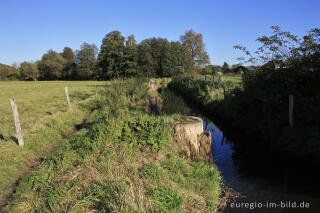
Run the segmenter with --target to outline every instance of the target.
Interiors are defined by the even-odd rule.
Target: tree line
[[[1,80],[9,79],[32,80],[107,80],[115,78],[131,77],[136,76],[159,77],[168,77],[197,72],[211,64],[204,45],[202,33],[197,33],[192,30],[188,30],[180,37],[180,41],[169,41],[164,38],[150,38],[137,43],[133,34],[125,38],[119,31],[113,31],[107,34],[103,39],[100,49],[94,44],[84,43],[80,46],[80,50],[73,51],[70,47],[65,47],[61,53],[51,50],[44,54],[41,59],[35,62],[24,62],[16,69],[12,69],[11,72],[7,72],[7,76],[2,76]]]

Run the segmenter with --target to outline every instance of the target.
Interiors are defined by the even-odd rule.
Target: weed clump
[[[155,189],[152,194],[153,201],[156,205],[157,209],[161,212],[178,212],[180,209],[183,202],[183,198],[174,190],[169,188],[164,187],[160,187],[156,189]]]

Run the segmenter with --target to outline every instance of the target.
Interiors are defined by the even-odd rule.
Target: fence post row
[[[18,111],[16,103],[13,97],[11,100],[10,98],[10,101],[13,113],[14,120],[16,132],[18,140],[18,142],[19,146],[23,146],[24,144],[22,133],[21,127],[20,124]]]
[[[68,90],[68,87],[65,87],[65,94],[66,92],[67,101],[70,111],[72,111],[72,107],[70,101]]]

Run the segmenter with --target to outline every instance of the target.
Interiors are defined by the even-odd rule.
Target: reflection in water
[[[166,90],[161,94],[164,101],[164,114],[179,113],[185,115],[191,115],[198,116],[203,118],[204,129],[212,133],[212,149],[213,161],[220,171],[226,186],[230,187],[245,196],[232,202],[256,203],[260,202],[266,205],[266,202],[275,202],[280,205],[283,202],[289,201],[306,202],[310,203],[310,209],[302,208],[304,209],[282,208],[279,206],[276,208],[256,208],[252,210],[245,208],[230,208],[230,202],[224,212],[305,212],[320,212],[320,200],[319,195],[312,192],[319,192],[313,187],[318,184],[318,180],[312,180],[312,175],[304,175],[303,171],[300,173],[301,165],[293,169],[284,164],[282,166],[273,156],[261,157],[256,156],[253,158],[239,150],[239,146],[231,141],[228,140],[228,136],[212,122],[194,107],[189,108],[182,98],[175,96],[170,90]]]
[[[297,185],[294,184],[290,194],[287,191],[289,175],[285,173],[279,175],[272,170],[270,170],[270,167],[262,168],[258,168],[259,164],[253,162],[251,166],[247,160],[243,159],[244,156],[236,155],[236,151],[234,148],[233,142],[230,142],[219,128],[207,119],[204,119],[204,128],[212,133],[212,149],[213,161],[220,171],[225,181],[225,185],[231,188],[245,196],[245,197],[231,202],[250,202],[248,203],[260,202],[266,204],[266,202],[275,202],[281,206],[280,202],[291,201],[306,202],[310,203],[310,209],[301,209],[283,208],[275,208],[271,209],[265,207],[260,209],[258,208],[251,211],[255,212],[320,212],[319,197],[309,196],[300,191],[300,187],[298,185],[305,184],[299,180],[293,179]],[[251,210],[245,208],[237,209],[231,208],[229,204],[225,210],[225,212],[247,212]],[[264,170],[265,175],[261,174],[261,170]],[[310,189],[305,188],[307,193],[310,190]],[[248,167],[242,170],[239,168],[244,168],[244,167]],[[295,193],[296,189],[299,193]],[[259,166],[265,166],[264,164]]]
[[[221,130],[213,124],[211,122],[209,125],[208,123],[208,127],[206,130],[211,132],[212,134],[213,147],[212,152],[214,162],[217,166],[220,170],[222,176],[226,178],[225,179],[226,183],[231,186],[234,181],[235,181],[237,174],[235,174],[235,171],[232,158],[232,150],[231,146],[226,140]],[[219,168],[224,168],[223,171]]]

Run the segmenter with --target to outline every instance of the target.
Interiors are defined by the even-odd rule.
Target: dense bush
[[[255,72],[247,72],[243,74],[243,82],[241,87],[234,87],[235,85],[229,82],[219,82],[194,79],[175,79],[169,84],[169,88],[177,91],[189,99],[203,106],[203,108],[212,114],[221,121],[229,124],[227,126],[240,130],[244,136],[255,138],[254,143],[259,146],[287,156],[296,157],[311,162],[320,159],[320,83],[319,85],[320,75],[319,68],[314,66],[312,71],[308,68],[304,68],[301,65],[300,68],[263,69]],[[229,88],[225,94],[224,98],[214,97],[207,92],[208,85],[210,89],[222,87]],[[289,126],[288,109],[289,95],[294,95],[294,104],[293,117],[294,123],[292,127]]]
[[[263,149],[264,151],[268,149],[274,153],[278,153],[295,158],[301,159],[317,164],[320,159],[320,81],[320,29],[313,29],[305,36],[301,39],[285,31],[281,31],[280,27],[276,26],[272,26],[273,34],[270,36],[262,36],[257,39],[262,45],[253,55],[244,47],[237,45],[235,48],[242,50],[248,58],[247,63],[260,62],[264,66],[255,66],[255,71],[247,71],[242,75],[243,79],[242,86],[231,90],[225,94],[223,99],[214,97],[210,97],[210,93],[201,93],[203,87],[198,80],[193,80],[192,84],[184,84],[182,79],[174,81],[169,86],[202,105],[209,112],[235,129],[241,130],[241,134],[255,140],[246,140],[250,147],[254,145]],[[294,95],[293,122],[293,127],[289,126],[289,95]],[[206,86],[211,84],[205,82]]]
[[[252,134],[258,135],[272,147],[296,156],[307,157],[318,155],[320,148],[319,144],[320,138],[320,86],[319,82],[320,76],[320,71],[299,70],[293,69],[274,69],[264,70],[254,73],[248,73],[243,76],[243,89],[234,93],[232,99],[231,103],[234,116],[233,118],[235,126],[247,129]],[[293,127],[289,127],[288,112],[288,100],[289,95],[294,95],[294,123]],[[229,114],[226,110],[224,113]],[[220,104],[225,105],[225,103]]]

